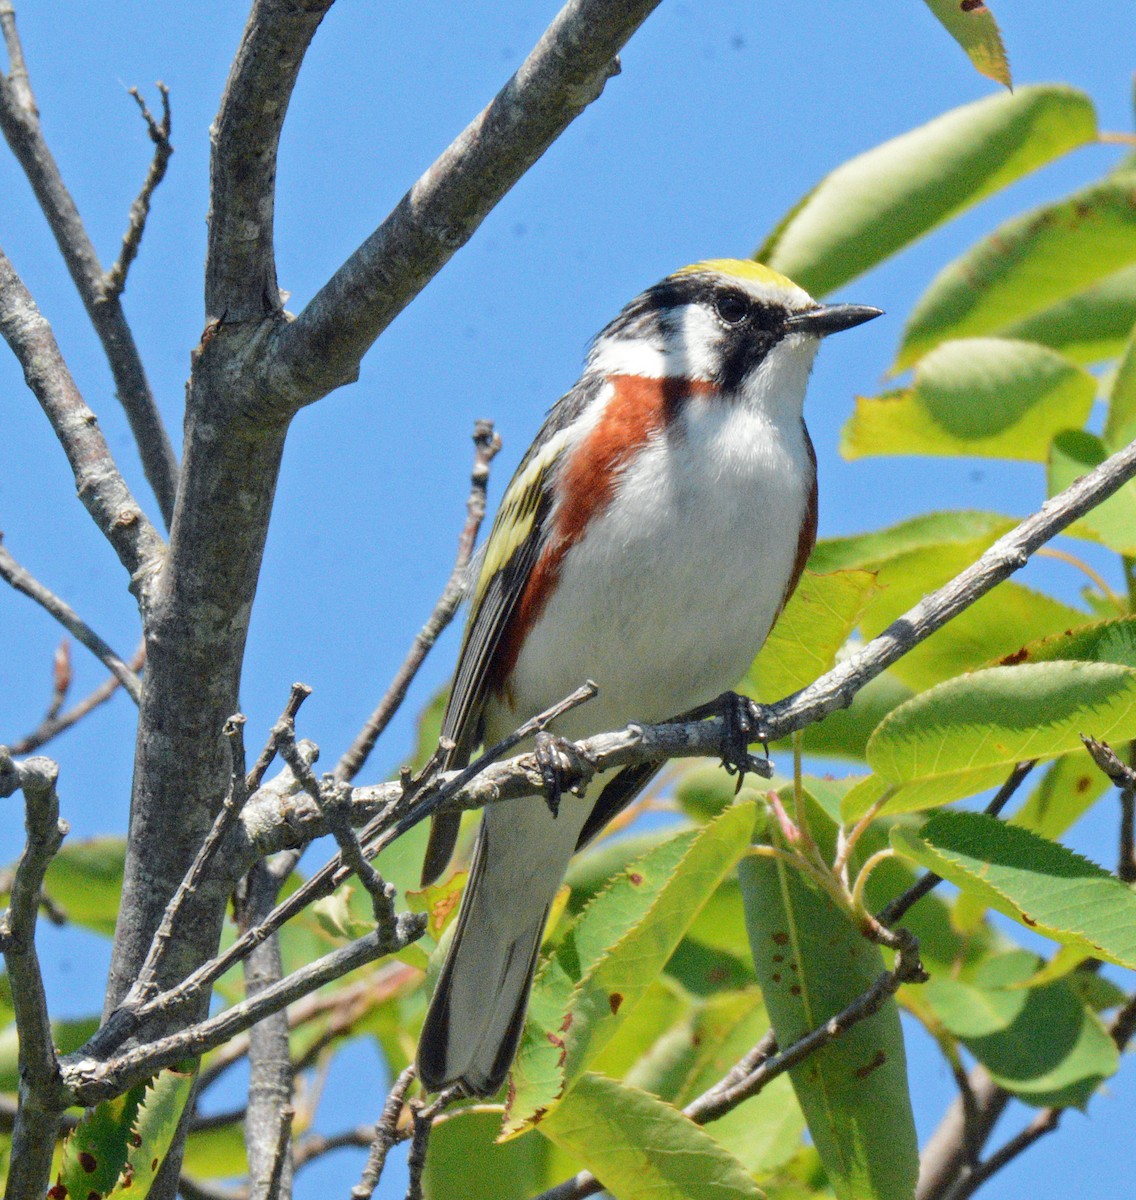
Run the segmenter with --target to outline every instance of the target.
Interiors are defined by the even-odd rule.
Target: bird
[[[787,277],[752,260],[712,259],[682,268],[635,297],[592,341],[580,379],[551,409],[505,492],[471,586],[470,609],[442,727],[447,768],[464,767],[480,745],[492,745],[591,679],[596,698],[563,716],[552,728],[558,747],[600,731],[660,721],[710,703],[742,679],[799,579],[817,531],[816,457],[802,415],[808,378],[822,338],[882,315],[874,306],[819,303]],[[490,804],[484,809],[454,933],[418,1039],[417,1071],[427,1092],[458,1086],[469,1096],[492,1096],[503,1083],[516,1053],[546,920],[572,855],[640,792],[660,766],[632,766],[546,805],[539,796]],[[438,880],[455,850],[461,814],[435,814],[424,859],[422,885]]]

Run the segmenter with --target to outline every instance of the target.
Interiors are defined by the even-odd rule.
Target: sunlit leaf
[[[962,48],[976,69],[985,76],[1009,88],[1011,84],[1010,68],[999,29],[992,13],[982,0],[924,0],[944,27]]]
[[[1101,504],[1086,513],[1065,530],[1066,534],[1100,542],[1121,554],[1136,555],[1136,484],[1128,482]],[[1107,459],[1109,452],[1100,438],[1088,431],[1070,430],[1055,437],[1051,450],[1048,473],[1049,495],[1054,495]]]
[[[549,1142],[534,1133],[503,1143],[495,1143],[501,1120],[499,1113],[458,1111],[449,1114],[433,1127],[422,1183],[425,1200],[524,1200],[545,1189],[551,1148]]]
[[[72,923],[109,937],[113,935],[120,907],[125,853],[125,839],[100,836],[94,839],[66,843],[47,869],[45,891],[64,911]]]
[[[855,412],[843,429],[841,451],[848,458],[876,455],[952,455],[1045,461],[1051,441],[1058,432],[1085,424],[1097,389],[1095,377],[1045,346],[1005,338],[977,337],[943,342],[918,362],[912,386],[876,397],[857,397]]]
[[[1136,967],[1136,894],[1109,872],[1061,845],[979,813],[941,812],[932,817],[917,833],[900,826],[892,830],[891,841],[898,852],[937,873],[1028,928],[1061,943],[1086,949],[1092,955],[1123,966]]]
[[[1063,756],[1050,765],[1023,805],[1010,817],[1010,823],[1021,826],[1049,839],[1055,839],[1067,830],[1110,786],[1107,778],[1095,765],[1085,752]]]
[[[1136,262],[1136,172],[1106,177],[1064,199],[1007,222],[938,274],[910,316],[895,368],[908,368],[937,344],[952,338],[1003,333],[1011,323],[1023,320]]]
[[[1121,449],[1136,438],[1136,334],[1132,334],[1126,344],[1109,392],[1109,408],[1102,440],[1111,452]]]
[[[1082,93],[1063,86],[1022,87],[1016,93],[989,97],[956,109],[860,155],[839,166],[790,211],[755,253],[755,258],[788,275],[815,295],[822,295],[848,282],[967,207],[1096,136],[1096,121],[1091,101]]]

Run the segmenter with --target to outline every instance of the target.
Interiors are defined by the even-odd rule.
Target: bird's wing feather
[[[444,765],[448,769],[465,765],[482,738],[482,716],[491,678],[492,663],[532,571],[549,536],[548,517],[553,501],[552,483],[556,471],[573,438],[573,426],[603,384],[599,378],[585,377],[553,407],[505,492],[489,538],[480,554],[480,568],[470,594],[471,607],[441,733],[455,744]],[[423,884],[437,878],[451,856],[460,823],[460,814],[442,814],[434,819],[423,867]]]

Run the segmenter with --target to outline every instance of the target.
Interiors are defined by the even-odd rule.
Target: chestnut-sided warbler
[[[442,733],[455,744],[447,766],[462,766],[481,743],[492,744],[590,679],[598,685],[597,698],[561,719],[554,733],[572,739],[638,722],[656,722],[707,703],[742,678],[798,580],[816,537],[816,459],[802,416],[807,379],[822,337],[879,316],[879,309],[849,305],[822,306],[784,276],[751,261],[713,260],[686,267],[637,296],[593,341],[580,380],[551,410],[504,495],[481,562]],[[460,1083],[469,1094],[491,1095],[503,1081],[517,1048],[542,932],[571,855],[643,788],[657,767],[631,767],[555,807],[534,799],[493,803],[484,810],[457,926],[419,1039],[418,1076],[430,1091]],[[434,820],[423,870],[424,884],[438,878],[455,848],[459,817],[445,813]]]

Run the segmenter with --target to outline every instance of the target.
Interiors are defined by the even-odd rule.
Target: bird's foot
[[[737,774],[736,792],[740,792],[747,772],[766,778],[771,777],[773,768],[768,758],[769,727],[763,707],[754,701],[735,692],[724,692],[713,704],[723,722],[723,734],[721,748],[722,764],[729,774]],[[755,741],[762,743],[764,757],[752,756],[748,746]]]
[[[543,731],[536,734],[534,752],[544,787],[544,797],[553,818],[558,817],[561,799],[565,790],[581,796],[595,771],[595,765],[588,757],[577,750],[573,743],[561,737]]]

